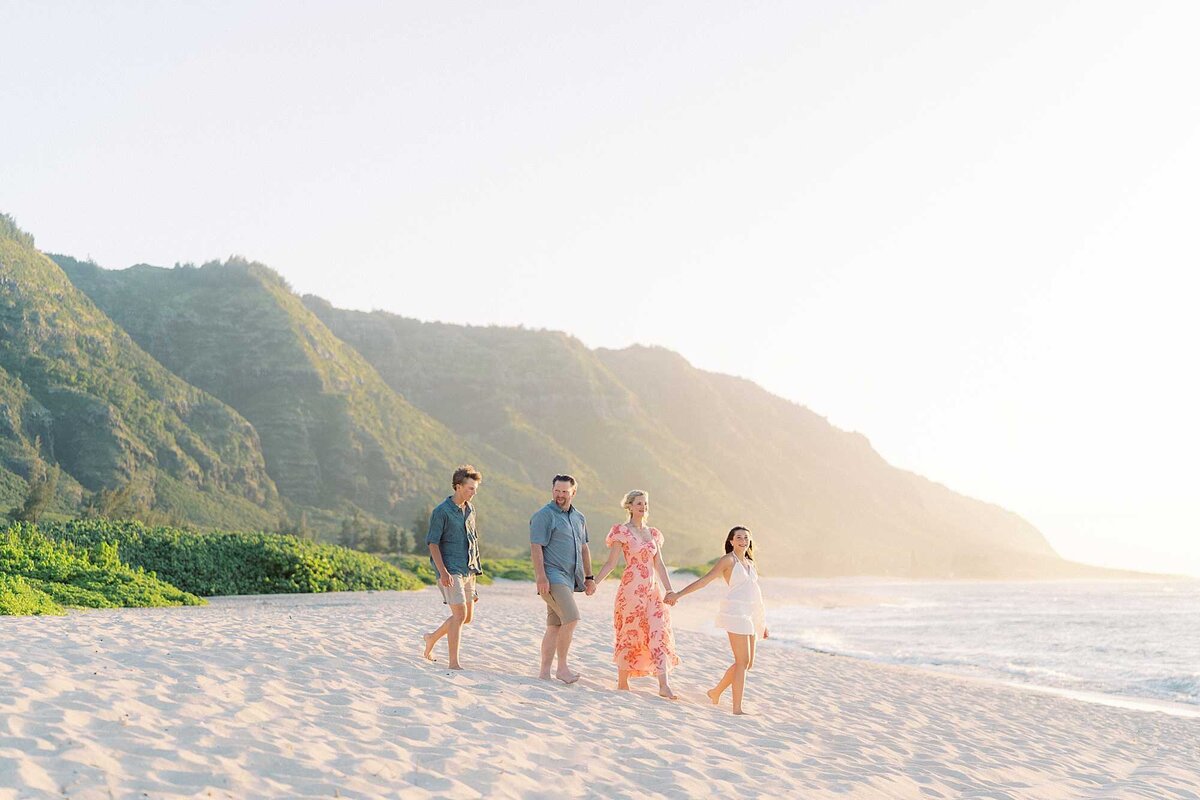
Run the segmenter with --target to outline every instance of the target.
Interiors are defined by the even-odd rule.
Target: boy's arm
[[[438,572],[439,582],[442,586],[449,587],[451,582],[449,573],[445,565],[440,548],[440,544],[444,531],[444,521],[436,508],[431,514],[430,525],[426,540],[431,557]]]

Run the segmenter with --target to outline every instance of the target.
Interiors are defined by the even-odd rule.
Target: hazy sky
[[[888,461],[1025,515],[1065,557],[1098,564],[1200,574],[1200,391],[1197,387],[1200,193],[1199,4],[1105,2],[476,3],[21,3],[0,3],[4,84],[0,138],[0,205],[44,248],[116,268],[243,255],[277,268],[297,288],[344,306],[454,322],[514,324],[567,330],[592,346],[664,344],[706,369],[742,375],[868,436]]]

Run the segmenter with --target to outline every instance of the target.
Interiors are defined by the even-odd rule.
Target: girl
[[[728,585],[726,596],[721,603],[715,624],[726,629],[734,659],[717,686],[707,692],[713,704],[717,705],[724,690],[732,686],[733,714],[744,715],[742,707],[746,671],[753,666],[755,650],[756,634],[768,639],[769,633],[765,625],[764,607],[753,557],[753,544],[750,530],[743,526],[737,526],[730,530],[725,543],[725,555],[718,560],[709,572],[677,593],[669,593],[664,601],[672,606],[682,597],[705,586],[720,575]]]

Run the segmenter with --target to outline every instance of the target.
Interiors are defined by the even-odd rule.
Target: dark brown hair
[[[568,474],[557,474],[552,481],[552,485],[559,482],[566,482],[573,486],[577,485],[576,479],[572,476]]]
[[[734,526],[729,532],[725,544],[725,553],[727,554],[733,551],[732,539],[737,532],[744,531],[748,534],[752,533],[746,526]],[[753,539],[751,534],[750,543],[746,551],[746,558],[753,561]]]
[[[482,481],[482,475],[472,465],[466,464],[458,467],[453,474],[452,479],[452,489],[464,483],[468,479],[472,479],[478,482]]]

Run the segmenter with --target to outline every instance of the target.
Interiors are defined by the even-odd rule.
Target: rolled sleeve
[[[432,544],[441,544],[445,529],[445,522],[442,514],[440,508],[435,508],[431,515],[430,522],[430,526],[425,541],[427,545]]]
[[[548,545],[550,541],[553,521],[549,514],[539,510],[530,520],[530,540],[531,544],[537,544],[544,547]]]

